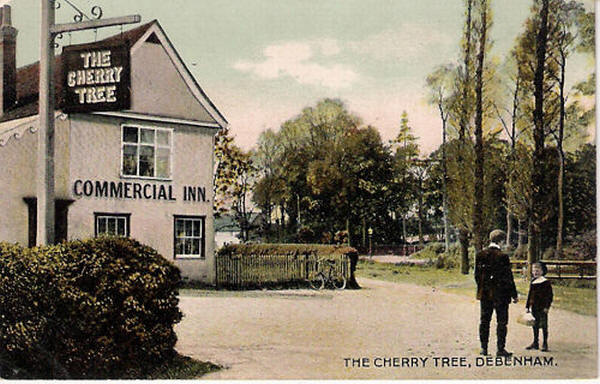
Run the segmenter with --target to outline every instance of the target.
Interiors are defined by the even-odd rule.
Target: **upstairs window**
[[[121,158],[122,162],[121,173],[124,176],[143,177],[147,178],[168,179],[171,177],[172,129],[140,127],[128,125],[122,126],[122,149]]]

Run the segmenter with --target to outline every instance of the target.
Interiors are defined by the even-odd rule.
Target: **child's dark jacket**
[[[531,282],[528,295],[526,306],[528,308],[532,308],[532,310],[538,310],[546,308],[549,308],[553,300],[553,293],[551,284],[549,280],[542,276],[541,276]]]

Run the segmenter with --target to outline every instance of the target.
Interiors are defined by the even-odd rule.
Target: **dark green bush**
[[[449,252],[439,254],[436,263],[436,268],[453,269],[460,269],[462,256],[461,251],[461,247],[459,243],[455,243],[450,246]],[[474,269],[475,252],[474,247],[469,247],[468,251],[469,265],[470,269]]]
[[[178,307],[177,288],[180,282],[180,271],[154,250],[131,239],[104,237],[96,239],[69,242],[54,246],[25,249],[14,245],[0,244],[0,373],[7,378],[117,378],[124,375],[141,377],[158,364],[164,364],[175,356],[174,348],[176,337],[173,327],[182,317]]]
[[[304,243],[310,243],[314,241],[315,235],[314,231],[309,227],[307,226],[301,226],[298,231],[298,238],[299,242]]]
[[[597,253],[597,245],[596,241],[597,239],[596,230],[592,230],[567,239],[570,241],[570,246],[565,249],[565,256],[571,256],[569,257],[563,257],[565,258],[581,260],[595,260]]]

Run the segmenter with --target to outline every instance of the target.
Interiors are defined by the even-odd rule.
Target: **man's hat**
[[[489,235],[490,241],[496,243],[502,242],[502,241],[506,239],[506,233],[502,230],[498,229],[494,229],[496,230],[491,231]]]

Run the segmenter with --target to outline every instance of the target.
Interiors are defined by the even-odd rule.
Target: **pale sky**
[[[70,0],[88,14],[93,5],[101,5],[105,18],[140,13],[143,23],[157,18],[177,50],[204,90],[228,120],[238,145],[246,149],[252,147],[261,131],[268,128],[278,129],[281,123],[297,115],[303,107],[309,106],[326,97],[341,98],[350,110],[379,129],[385,141],[397,135],[401,112],[405,109],[425,154],[434,149],[441,143],[441,127],[437,110],[425,103],[425,78],[436,66],[457,61],[463,21],[463,0],[136,0]],[[530,0],[493,0],[493,54],[502,57],[510,50],[529,12]],[[21,66],[39,59],[40,0],[12,0],[13,24],[19,31],[17,46],[17,65]],[[569,84],[583,79],[595,68],[592,59],[578,55],[569,62]],[[74,13],[64,0],[58,0],[62,6],[57,11],[57,22],[70,22]],[[71,43],[94,41],[94,32],[76,32],[71,37]],[[118,33],[118,26],[98,31],[98,38]],[[585,0],[589,9],[593,9],[593,0]],[[70,36],[65,36],[61,41],[68,45]]]

